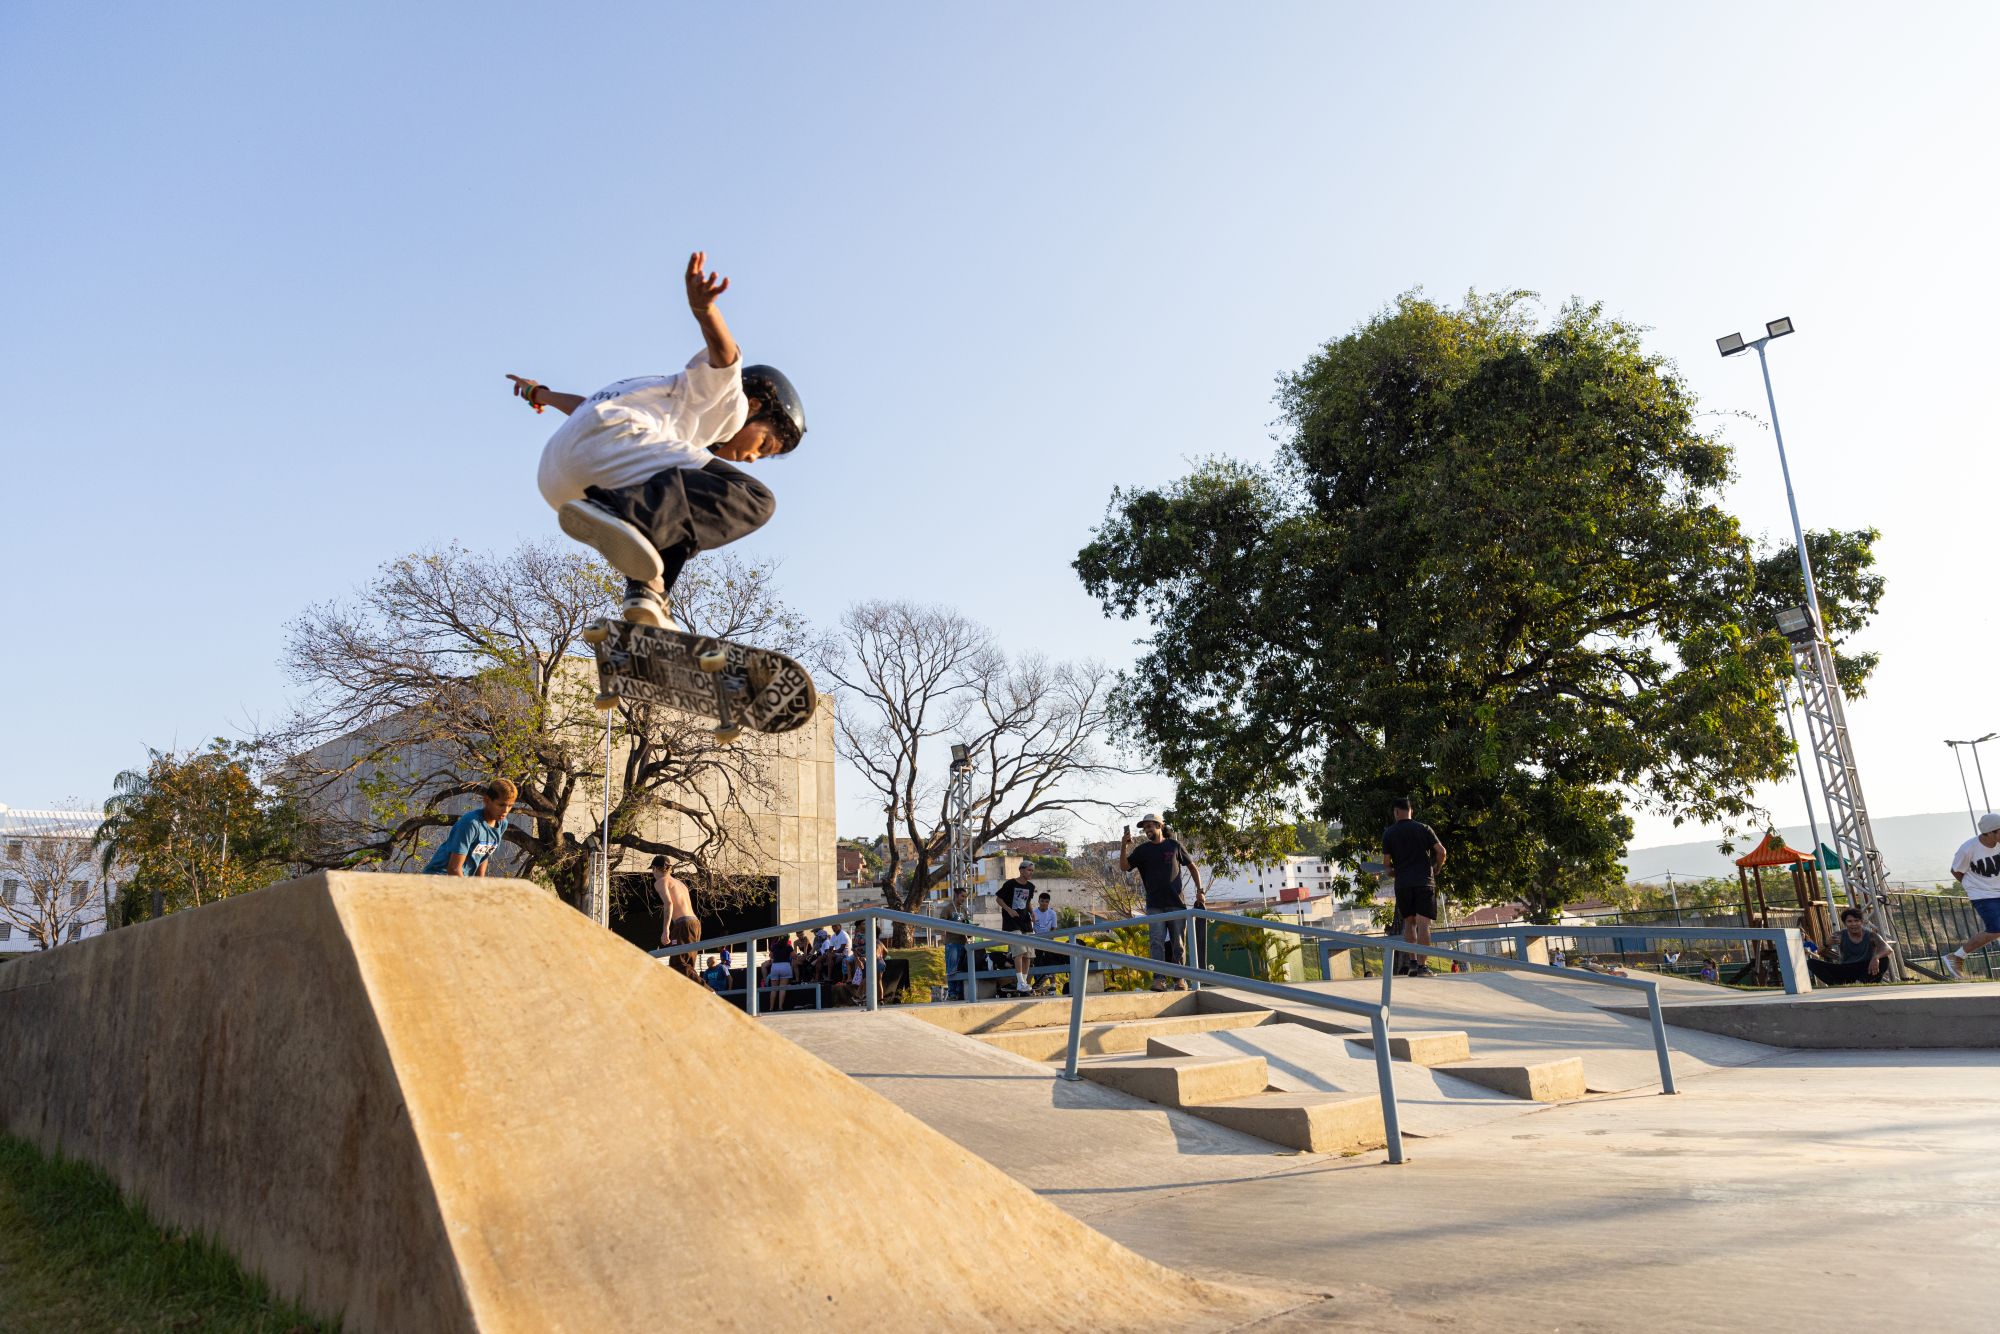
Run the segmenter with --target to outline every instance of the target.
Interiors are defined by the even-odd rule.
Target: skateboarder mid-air
[[[670,626],[666,596],[689,558],[746,536],[767,522],[776,503],[770,490],[735,466],[795,450],[806,428],[801,400],[786,376],[768,365],[742,366],[740,351],[715,303],[730,281],[705,271],[705,251],[692,254],[684,276],[688,303],[706,343],[679,374],[620,380],[585,398],[509,374],[514,393],[538,410],[553,405],[568,418],[546,442],[537,482],[565,533],[597,549],[628,580],[623,617],[639,625]]]

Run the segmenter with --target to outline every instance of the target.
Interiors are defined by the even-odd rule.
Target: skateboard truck
[[[703,651],[696,659],[699,670],[710,675],[715,685],[717,706],[718,726],[712,731],[717,744],[727,745],[737,740],[741,733],[741,725],[735,721],[731,708],[731,696],[744,693],[745,685],[740,677],[726,672],[727,656],[723,650],[718,648]]]

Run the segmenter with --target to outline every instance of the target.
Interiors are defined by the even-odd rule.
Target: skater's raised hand
[[[698,251],[691,255],[685,276],[688,302],[706,341],[710,365],[718,369],[734,364],[738,360],[739,350],[715,301],[729,286],[729,279],[705,272],[706,252]]]
[[[690,308],[698,319],[712,311],[715,301],[729,286],[729,279],[705,272],[706,252],[698,251],[691,255],[685,276],[686,289]]]

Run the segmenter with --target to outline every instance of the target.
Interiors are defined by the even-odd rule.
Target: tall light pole
[[[1973,808],[1963,768],[1963,757],[1957,752],[1960,746],[1970,747],[1981,786],[1981,801],[1988,811],[1992,809],[1983,775],[1983,768],[1978,755],[1978,746],[1999,737],[2000,733],[1989,733],[1979,738],[1967,740],[1946,740],[1945,744],[1951,748],[1957,762],[1968,807],[1968,813],[1977,832],[1977,816]]]
[[[1725,359],[1752,349],[1757,353],[1766,391],[1804,583],[1805,606],[1780,609],[1776,626],[1789,642],[1807,724],[1807,732],[1829,818],[1832,840],[1849,900],[1861,903],[1882,939],[1894,943],[1885,900],[1887,871],[1873,834],[1861,788],[1832,651],[1825,640],[1820,605],[1782,437],[1766,355],[1768,342],[1795,332],[1789,317],[1768,322],[1765,336],[1748,341],[1738,332],[1717,339],[1717,349]],[[1892,976],[1901,981],[1904,975],[1900,955],[1891,954]]]
[[[1759,360],[1791,518],[1804,581],[1807,605],[1816,619],[1821,616],[1816,587],[1797,506],[1777,412],[1766,352],[1766,345],[1774,339],[1794,333],[1793,322],[1788,316],[1768,323],[1766,336],[1746,342],[1739,332],[1717,339],[1717,347],[1725,359],[1747,350],[1755,350]]]

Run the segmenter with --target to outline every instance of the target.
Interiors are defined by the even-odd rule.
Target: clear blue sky
[[[1780,401],[1808,524],[1879,525],[1890,593],[1870,643],[1886,656],[1874,690],[1851,714],[1869,796],[1881,814],[1954,808],[1959,786],[1941,739],[1999,728],[2000,613],[1994,612],[1994,428],[1982,405],[1993,298],[1996,9],[1983,5],[893,5],[12,4],[0,11],[0,144],[5,146],[0,384],[5,399],[7,650],[0,658],[0,802],[100,801],[113,773],[156,747],[239,733],[283,710],[282,626],[306,604],[346,593],[394,555],[443,542],[495,549],[556,531],[532,478],[549,425],[505,397],[507,370],[576,390],[680,364],[696,344],[676,273],[697,246],[735,280],[725,306],[750,357],[786,367],[810,404],[808,447],[771,469],[779,515],[745,550],[782,561],[784,594],[822,624],[862,597],[953,601],[1020,648],[1129,661],[1134,628],[1103,621],[1068,568],[1114,484],[1164,481],[1204,453],[1268,457],[1272,378],[1406,290],[1525,289],[1594,298],[1651,330],[1713,410],[1765,411],[1754,364],[1716,358],[1715,335],[1790,314],[1801,332],[1773,349]],[[1787,529],[1769,433],[1734,422],[1741,476],[1732,500],[1758,531]],[[871,824],[854,782],[843,784],[844,827]],[[1799,816],[1796,785],[1768,794],[1781,821]],[[1640,842],[1688,838],[1646,820]]]

